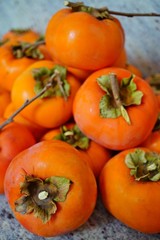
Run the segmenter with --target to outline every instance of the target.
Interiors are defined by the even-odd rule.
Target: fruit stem
[[[114,101],[117,107],[120,107],[122,105],[120,97],[120,95],[119,90],[120,92],[119,86],[116,75],[117,74],[111,73],[109,75],[111,86],[112,92],[114,99]]]
[[[98,8],[91,7],[86,5],[85,6],[83,2],[76,2],[64,1],[64,5],[68,7],[71,7],[73,11],[77,12],[78,11],[88,12],[89,13],[97,18],[103,19],[108,18],[112,19],[112,16],[110,15],[116,15],[128,17],[135,17],[133,16],[140,17],[145,17],[143,16],[152,17],[160,17],[160,13],[153,13],[155,12],[147,13],[130,13],[115,11],[110,10],[106,7]]]

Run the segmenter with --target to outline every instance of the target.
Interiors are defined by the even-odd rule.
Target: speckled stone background
[[[128,62],[133,64],[139,68],[142,72],[144,77],[145,77],[153,73],[160,72],[160,17],[135,17],[131,18],[123,17],[118,17],[124,28],[126,36],[126,44],[125,42],[128,58]],[[24,28],[31,27],[40,32],[45,33],[46,25],[48,21],[54,12],[63,7],[63,1],[61,0],[0,0],[0,37],[7,31],[12,28]],[[96,208],[93,214],[85,224],[77,230],[69,234],[49,239],[54,240],[156,240],[160,239],[160,234],[152,235],[147,235],[130,229],[114,218],[104,209],[100,199],[98,199]],[[0,194],[0,240],[45,240],[48,238],[39,237],[32,234],[25,230],[15,219],[8,205],[4,196]],[[137,1],[133,0],[121,0],[117,1],[109,0],[84,0],[86,4],[99,7],[106,6],[111,10],[127,12],[160,12],[160,0],[141,0]]]

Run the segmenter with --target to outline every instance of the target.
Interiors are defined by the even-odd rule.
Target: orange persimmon
[[[158,107],[157,100],[153,91],[149,84],[141,78],[135,75],[131,74],[131,72],[125,69],[112,67],[99,70],[90,75],[80,87],[75,97],[73,105],[73,113],[74,119],[81,131],[89,138],[107,148],[115,150],[121,150],[137,146],[147,138],[151,132],[158,117]]]
[[[97,186],[95,178],[89,164],[81,158],[81,156],[75,148],[64,142],[56,140],[49,140],[40,142],[17,155],[12,161],[6,173],[5,180],[5,195],[16,219],[29,231],[39,236],[50,237],[65,234],[76,229],[86,222],[92,213],[96,204],[97,194]]]
[[[33,135],[29,130],[29,129],[22,125],[18,123],[13,122],[4,127],[0,132],[0,194],[4,193],[4,177],[7,169],[10,163],[15,156],[23,150],[35,144],[36,143],[35,139]],[[0,118],[0,123],[1,123],[5,120],[4,118]]]
[[[69,8],[63,8],[55,13],[48,22],[45,35],[46,45],[53,59],[57,60],[62,64],[69,67],[92,71],[108,66],[112,65],[120,54],[124,46],[124,33],[121,26],[115,20],[115,18],[110,18],[101,13],[98,17],[94,16],[94,12],[93,8],[83,5],[82,3],[78,4],[74,7],[74,3],[69,3]],[[84,22],[86,24],[81,24]]]
[[[80,81],[75,78],[72,74],[68,73],[66,69],[63,66],[57,65],[54,62],[45,60],[47,61],[39,61],[33,64],[28,68],[16,79],[11,92],[11,97],[15,110],[22,106],[26,100],[29,100],[34,97],[41,92],[44,87],[46,87],[47,83],[49,84],[49,87],[41,97],[37,99],[28,106],[21,112],[22,116],[23,116],[32,122],[37,124],[42,127],[47,128],[52,128],[57,127],[69,120],[72,116],[72,106],[74,97],[76,93],[80,86]]]
[[[29,28],[30,29],[12,29],[5,33],[4,33],[0,42],[1,43],[0,47],[1,46],[8,44],[6,45],[12,45],[16,43],[17,41],[21,42],[25,42],[32,43],[37,40],[40,36],[40,34],[34,30]]]
[[[157,131],[152,131],[151,133],[145,141],[140,144],[140,146],[150,149],[151,151],[158,152],[160,153],[160,130],[155,130]]]
[[[3,117],[3,115],[5,111],[5,110],[10,103],[11,101],[10,91],[9,93],[7,90],[0,88],[0,117]]]
[[[132,64],[126,63],[125,68],[126,69],[132,73],[142,78],[142,73],[139,68]]]
[[[33,43],[25,42],[16,42],[15,41],[13,45],[6,45],[2,48],[0,48],[0,87],[1,87],[9,91],[11,91],[14,82],[17,77],[29,66],[35,62],[39,60],[45,60],[43,59],[51,60],[50,55],[44,44],[40,44],[41,41],[37,39],[38,40]]]
[[[126,68],[127,57],[127,53],[125,48],[123,48],[120,54],[113,64],[112,63],[112,67],[115,67]]]
[[[145,148],[136,148],[132,149],[129,149],[122,151],[116,155],[107,162],[104,167],[100,175],[99,182],[100,193],[102,198],[103,203],[106,209],[116,218],[129,227],[141,232],[151,234],[160,232],[160,210],[159,206],[160,198],[160,180],[159,163],[160,155]]]
[[[21,113],[18,113],[14,118],[14,122],[20,123],[21,124],[28,128],[31,132],[35,138],[37,142],[39,141],[42,136],[45,132],[46,130],[45,128],[38,125],[25,118]],[[6,120],[7,119],[16,112],[16,110],[12,102],[10,102],[7,106],[4,112],[3,116]]]
[[[98,178],[99,175],[101,170],[106,162],[111,158],[112,152],[104,147],[89,139],[80,131],[78,127],[75,123],[71,122],[71,123],[66,124],[59,127],[60,128],[51,129],[44,134],[41,139],[42,140],[50,140],[57,139],[66,142],[74,147],[79,151],[83,158],[87,160],[96,178]]]

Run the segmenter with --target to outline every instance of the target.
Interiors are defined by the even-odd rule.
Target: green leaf
[[[135,76],[136,75],[131,74],[130,77],[126,78],[123,78],[121,82],[121,88],[125,87],[123,88],[127,87],[130,88],[131,91],[135,91],[137,87],[136,86],[136,85],[133,81],[133,80]],[[132,84],[129,83],[133,82],[132,83]]]
[[[122,103],[124,106],[139,105],[140,105],[142,100],[143,94],[141,91],[137,90],[137,87],[134,81],[134,75],[131,75],[131,77],[127,79],[127,78],[122,79],[120,90],[120,94]]]
[[[131,168],[137,167],[137,166],[139,162],[142,163],[146,163],[147,159],[146,161],[145,152],[145,151],[140,150],[142,149],[136,149],[135,151],[130,153],[126,155],[125,162],[128,167]]]
[[[57,192],[57,193],[53,200],[57,202],[61,202],[65,201],[67,194],[68,193],[71,182],[70,180],[64,177],[54,176],[52,178],[51,176],[48,180],[47,178],[46,181],[47,183],[49,179],[49,182],[56,186],[58,191]]]
[[[66,78],[67,73],[67,69],[64,67],[60,65],[56,64],[53,68],[54,72],[57,71],[60,75],[60,76],[62,79],[63,80],[67,79]]]
[[[53,138],[55,139],[64,141],[76,148],[79,149],[88,149],[89,145],[89,138],[84,135],[80,130],[76,124],[71,128],[68,128],[64,125],[60,127],[60,134],[58,134]]]
[[[121,110],[120,108],[112,107],[113,106],[109,103],[111,103],[111,99],[110,96],[106,95],[103,95],[101,99],[99,105],[100,112],[100,116],[104,118],[116,118],[120,116],[121,116]]]
[[[136,83],[134,81],[134,75],[132,75],[128,78],[123,78],[119,85],[119,82],[114,73],[111,73],[107,75],[102,75],[101,77],[97,78],[97,82],[100,87],[105,93],[106,94],[102,96],[99,104],[100,116],[104,118],[116,118],[120,116],[121,116],[125,119],[128,124],[131,124],[131,121],[127,111],[126,107],[134,105],[140,105],[142,101],[143,93],[137,89]]]
[[[97,82],[101,89],[107,93],[109,96],[110,94],[111,88],[110,84],[110,80],[108,75],[102,75],[101,77],[97,78]]]
[[[156,181],[160,180],[160,154],[153,152],[147,152],[141,149],[135,149],[134,151],[126,155],[125,159],[125,163],[127,167],[131,169],[130,171],[130,175],[133,176],[134,176],[135,180],[140,181]]]
[[[67,71],[65,67],[59,65],[55,65],[52,69],[49,69],[45,67],[34,69],[32,71],[33,76],[36,82],[35,85],[34,90],[36,94],[39,94],[44,88],[47,84],[47,83],[51,83],[51,87],[47,89],[43,95],[42,94],[41,98],[50,97],[54,97],[58,96],[60,97],[64,97],[65,101],[70,95],[70,85],[66,78]]]
[[[120,108],[121,110],[121,114],[122,116],[129,125],[131,124],[131,122],[127,111],[122,104]]]
[[[160,173],[157,173],[157,174],[150,178],[150,180],[155,182],[160,180]]]
[[[64,91],[67,97],[69,97],[70,93],[70,85],[67,80],[64,80]]]
[[[19,42],[19,43],[12,46],[12,52],[15,58],[21,58],[25,57],[39,60],[44,59],[44,55],[43,54],[38,47],[40,45],[45,44],[41,41],[38,40],[33,43],[23,42]]]

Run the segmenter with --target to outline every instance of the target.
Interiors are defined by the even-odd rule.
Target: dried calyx
[[[55,65],[52,69],[45,67],[33,69],[32,74],[33,72],[33,76],[36,82],[34,90],[36,94],[38,94],[44,89],[45,85],[50,84],[50,87],[45,91],[43,95],[41,95],[41,98],[56,96],[60,96],[67,100],[70,94],[70,85],[66,78],[67,74],[67,71],[65,67],[59,65]]]
[[[128,124],[131,124],[131,121],[127,111],[127,107],[134,105],[140,105],[142,100],[143,94],[141,91],[137,90],[137,87],[135,82],[134,81],[134,75],[132,75],[128,78],[124,78],[119,82],[116,75],[113,73],[109,73],[111,74],[100,76],[97,80],[97,82],[99,86],[105,93],[102,97],[99,104],[100,116],[104,118],[116,118],[120,116],[122,116]]]
[[[107,7],[97,8],[92,7],[84,5],[84,3],[82,2],[76,2],[64,1],[64,5],[71,8],[73,12],[84,12],[88,13],[98,19],[113,19],[113,18],[110,14]]]
[[[12,46],[12,52],[15,58],[17,58],[17,59],[25,57],[35,59],[44,59],[44,55],[43,54],[38,47],[45,44],[44,38],[42,37],[41,37],[33,43],[23,42],[19,42],[16,44]]]
[[[125,159],[125,163],[127,166],[127,167],[131,169],[130,172],[131,176],[134,176],[135,180],[140,181],[159,181],[160,179],[160,154],[153,152],[145,152],[144,150],[140,149],[135,149],[134,151],[126,155]]]
[[[28,214],[33,213],[35,217],[37,217],[41,219],[43,223],[44,223],[48,222],[51,218],[52,215],[56,213],[57,209],[57,202],[64,202],[66,199],[70,188],[71,182],[70,180],[64,177],[54,176],[47,178],[44,181],[40,178],[35,177],[31,175],[25,175],[25,178],[23,183],[21,183],[20,189],[21,197],[15,201],[15,211],[16,211],[22,214]]]
[[[64,5],[71,8],[73,12],[86,12],[90,14],[98,19],[104,19],[108,18],[109,19],[113,19],[112,15],[116,15],[128,17],[135,17],[133,16],[141,17],[145,16],[152,17],[154,16],[159,17],[160,15],[159,13],[153,13],[155,12],[147,13],[129,13],[116,11],[112,11],[107,8],[108,7],[96,8],[84,5],[84,3],[82,2],[76,2],[64,1]]]
[[[148,76],[148,81],[150,85],[153,89],[156,94],[160,94],[160,73],[155,73],[157,74],[152,74],[149,78]]]
[[[55,136],[54,139],[55,139],[67,142],[69,144],[78,149],[82,149],[84,150],[88,149],[89,145],[89,140],[80,130],[76,124],[71,128],[66,128],[68,127],[64,125],[60,127],[60,133]]]

